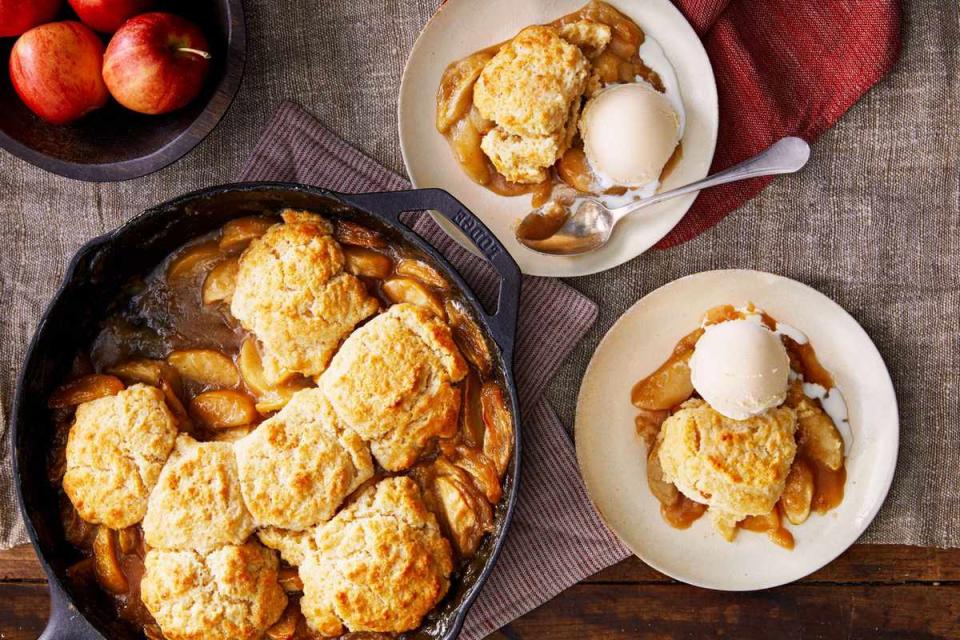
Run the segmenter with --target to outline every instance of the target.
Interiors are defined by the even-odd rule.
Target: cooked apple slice
[[[664,505],[669,507],[678,503],[681,498],[681,494],[674,484],[663,479],[663,471],[660,463],[658,454],[659,450],[659,446],[654,446],[650,451],[647,457],[646,473],[647,477],[648,485],[652,494]]]
[[[472,118],[463,118],[455,123],[449,130],[449,140],[453,151],[461,167],[471,180],[482,185],[488,185],[492,179],[491,172],[492,165],[480,146],[484,134],[480,131]]]
[[[310,385],[305,379],[293,377],[277,385],[271,384],[264,371],[263,365],[255,339],[248,336],[241,345],[237,361],[238,367],[245,386],[257,397],[256,410],[262,414],[268,413],[282,409],[296,392]]]
[[[246,426],[256,422],[258,416],[253,399],[244,393],[234,390],[215,390],[199,394],[191,400],[189,412],[194,419],[208,428],[221,429]]]
[[[451,451],[443,452],[453,464],[467,472],[472,479],[473,483],[484,495],[491,504],[497,504],[502,497],[502,489],[497,469],[493,462],[478,450],[462,445],[455,445]]]
[[[171,412],[177,420],[180,430],[190,432],[193,426],[192,421],[177,391],[169,381],[165,378],[161,378],[159,385],[164,394],[166,403]]]
[[[221,259],[223,254],[216,241],[206,241],[188,247],[178,254],[170,263],[167,270],[167,279],[172,280],[187,278],[191,278],[208,269]]]
[[[635,426],[637,434],[641,437],[648,448],[652,448],[661,428],[662,424],[669,416],[669,411],[664,410],[660,411],[651,411],[643,409],[639,409],[635,420]]]
[[[478,449],[482,449],[486,427],[485,427],[482,416],[481,392],[482,384],[476,372],[470,371],[463,384],[462,399],[460,418],[460,432],[466,445]]]
[[[128,591],[129,583],[121,567],[119,556],[119,548],[116,531],[100,525],[93,543],[94,565],[95,574],[98,582],[108,592],[120,595]]]
[[[264,395],[274,388],[268,381],[264,373],[261,357],[255,339],[248,336],[241,345],[237,361],[237,365],[242,378],[247,388],[257,396]]]
[[[163,360],[147,359],[143,358],[124,361],[110,368],[107,373],[117,376],[126,384],[142,383],[157,387],[161,387],[161,380],[167,379],[174,388],[179,388],[180,384],[179,372],[171,365]]]
[[[387,243],[380,233],[360,224],[344,220],[338,220],[335,222],[334,231],[334,236],[336,240],[342,244],[357,246],[369,249],[386,249]]]
[[[445,278],[434,268],[425,262],[410,258],[404,258],[399,261],[396,271],[400,275],[416,279],[425,284],[438,290],[445,291],[449,289],[449,284]]]
[[[255,407],[259,414],[266,414],[278,411],[285,407],[295,393],[310,386],[309,382],[303,379],[294,379],[286,382],[281,386],[266,394],[258,398]]]
[[[513,442],[513,419],[504,399],[503,392],[499,385],[493,382],[488,382],[483,385],[480,392],[483,423],[486,427],[483,445],[483,454],[492,461],[496,468],[498,475],[502,477],[506,470],[511,457]]]
[[[383,292],[390,301],[396,303],[411,303],[428,309],[440,318],[445,318],[444,308],[439,299],[422,283],[411,278],[403,277],[394,277],[383,281],[381,288]]]
[[[393,262],[390,257],[380,252],[362,247],[348,246],[343,249],[346,262],[345,270],[354,275],[380,279],[389,277],[393,269]]]
[[[117,531],[117,537],[119,549],[122,554],[133,554],[140,544],[139,526],[131,526]]]
[[[273,219],[257,216],[252,216],[234,219],[228,222],[223,226],[219,243],[220,250],[224,252],[235,252],[243,250],[253,240],[263,235],[272,226],[278,222]]]
[[[780,502],[782,508],[789,522],[796,525],[801,524],[809,517],[814,490],[814,475],[809,466],[801,459],[796,459],[788,475],[783,493]]]
[[[457,121],[461,119],[472,106],[474,85],[485,65],[494,56],[489,52],[478,52],[448,66],[441,77],[440,88],[437,103],[437,112],[436,127],[439,132],[444,133]]]
[[[291,593],[302,592],[303,588],[303,584],[300,578],[298,571],[295,567],[282,567],[278,573],[278,580],[280,584],[287,593]]]
[[[125,388],[124,382],[115,376],[103,374],[89,374],[66,383],[53,392],[48,400],[48,407],[52,409],[61,409],[74,406],[100,398],[117,394]]]
[[[467,359],[477,370],[482,375],[488,375],[492,369],[492,358],[486,341],[479,327],[459,302],[452,300],[447,300],[444,306],[449,323],[452,329],[454,339],[460,350]]]
[[[637,408],[653,411],[669,410],[690,398],[694,390],[690,376],[689,359],[691,354],[688,353],[680,356],[672,356],[651,375],[641,380],[633,387],[631,401]]]
[[[205,386],[220,388],[229,388],[239,386],[240,378],[237,368],[231,359],[222,352],[212,349],[187,349],[174,351],[168,355],[167,360],[180,374],[183,378]]]
[[[796,408],[798,423],[798,453],[802,453],[823,464],[831,470],[838,470],[843,464],[844,457],[843,440],[830,417],[811,399],[805,397],[800,400]]]
[[[491,529],[492,515],[489,504],[483,499],[471,495],[470,490],[462,479],[447,475],[436,477],[435,489],[452,541],[460,557],[469,557],[475,552],[484,534]]]
[[[236,281],[238,269],[238,259],[230,258],[219,263],[213,267],[204,280],[202,291],[202,300],[204,304],[213,304],[219,302],[229,303],[236,287]]]
[[[297,628],[301,617],[301,613],[298,601],[291,599],[279,620],[266,630],[265,635],[272,640],[293,640],[296,636]]]

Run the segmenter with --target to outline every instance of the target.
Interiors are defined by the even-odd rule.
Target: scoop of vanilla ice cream
[[[658,181],[663,168],[673,153],[682,135],[680,119],[669,99],[645,82],[615,85],[603,90],[588,101],[581,116],[580,129],[588,162],[598,178],[609,186],[639,187]]]
[[[790,367],[789,358],[780,338],[760,323],[748,320],[734,320],[708,326],[696,344],[694,352],[690,360],[691,382],[702,398],[719,413],[733,420],[744,420],[781,404],[786,398]]]

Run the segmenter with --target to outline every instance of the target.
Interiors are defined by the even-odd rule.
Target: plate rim
[[[729,269],[715,269],[689,274],[665,283],[641,297],[622,313],[605,333],[593,353],[583,376],[578,392],[575,413],[574,440],[577,463],[589,500],[604,524],[631,553],[652,568],[675,580],[697,587],[719,591],[738,592],[759,591],[794,583],[830,564],[855,544],[872,523],[887,500],[896,472],[900,448],[900,411],[894,384],[885,360],[873,340],[858,320],[841,305],[825,294],[810,285],[786,276],[760,270],[733,268]],[[865,338],[864,346],[868,346],[883,365],[881,382],[892,403],[893,411],[892,458],[883,475],[877,501],[869,510],[858,526],[854,525],[856,532],[849,541],[833,552],[828,553],[826,560],[815,562],[803,569],[803,573],[791,579],[777,579],[758,586],[722,586],[690,576],[682,576],[647,557],[619,534],[597,503],[584,469],[584,462],[581,452],[582,415],[586,382],[598,365],[597,355],[616,329],[626,322],[635,308],[648,298],[682,281],[688,281],[710,275],[761,277],[784,281],[807,291],[842,313]]]
[[[699,191],[672,199],[672,203],[677,207],[676,221],[645,248],[635,253],[630,249],[625,257],[621,256],[587,267],[575,267],[558,271],[550,268],[526,268],[522,261],[514,256],[521,268],[523,274],[542,277],[578,277],[592,275],[613,269],[643,255],[673,230],[685,217],[699,195]],[[424,187],[416,178],[409,159],[414,141],[408,141],[404,133],[403,112],[408,94],[411,63],[424,42],[424,38],[437,18],[456,4],[458,0],[444,0],[423,26],[406,57],[401,77],[396,106],[399,145],[406,175],[415,189]],[[699,45],[697,52],[706,62],[706,68],[709,72],[709,81],[701,82],[710,90],[711,106],[709,116],[714,124],[708,140],[709,159],[704,176],[709,175],[709,171],[715,158],[720,119],[717,83],[712,61],[703,44],[703,40],[683,13],[669,0],[653,0],[678,16],[689,39]],[[461,246],[475,255],[479,255],[470,242],[441,216],[429,211],[435,221]],[[577,257],[550,256],[549,258],[562,258],[572,265],[576,264]],[[613,2],[642,3],[642,0],[613,0]]]

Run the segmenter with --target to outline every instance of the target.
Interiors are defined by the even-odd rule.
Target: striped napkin
[[[588,576],[626,557],[629,553],[599,519],[588,498],[578,472],[572,443],[558,417],[543,397],[544,389],[564,358],[596,320],[597,308],[594,303],[554,278],[523,277],[514,368],[522,414],[523,459],[520,489],[510,531],[494,570],[467,618],[461,637],[467,640],[482,638]],[[246,181],[272,180],[298,182],[344,192],[395,190],[411,188],[408,182],[348,145],[293,102],[285,102],[271,120],[239,177]],[[494,300],[498,278],[485,262],[461,248],[424,213],[412,227],[450,260],[486,304]]]

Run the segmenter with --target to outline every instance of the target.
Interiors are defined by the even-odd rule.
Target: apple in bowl
[[[114,33],[130,18],[148,10],[155,4],[153,0],[68,0],[72,9],[83,22],[97,31],[105,33]]]
[[[98,36],[86,26],[76,21],[64,21],[44,24],[25,32],[15,43],[10,53],[9,72],[14,89],[29,109],[45,121],[55,124],[66,124],[79,119],[88,113],[105,105],[110,97],[101,74],[104,48]]]
[[[17,36],[36,26],[53,20],[60,8],[63,0],[0,0],[0,37]]]
[[[153,12],[139,15],[125,22],[110,41],[104,54],[103,79],[111,95],[124,107],[143,114],[163,114],[179,109],[191,102],[200,92],[209,69],[209,44],[201,31],[189,21],[173,14],[162,12]]]

